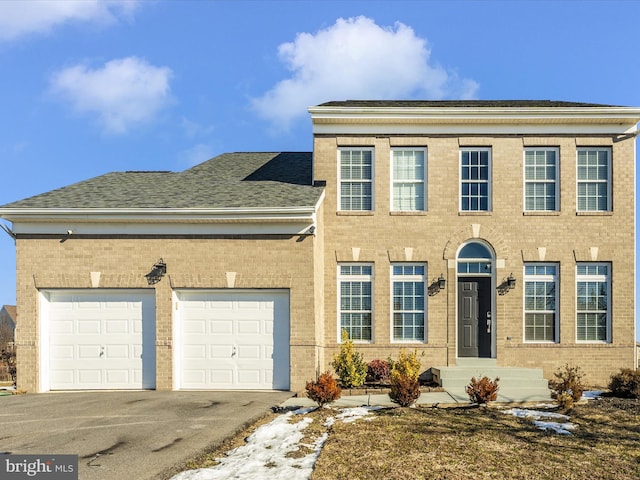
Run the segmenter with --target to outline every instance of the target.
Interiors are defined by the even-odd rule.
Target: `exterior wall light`
[[[507,279],[508,288],[510,289],[514,289],[516,285],[516,280],[512,272]]]
[[[167,272],[167,267],[165,263],[161,257],[153,266],[152,270],[147,274],[145,276],[149,285],[157,284]]]
[[[442,273],[441,274],[441,275],[429,285],[428,289],[428,293],[430,297],[436,294],[440,291],[444,289],[446,285],[446,280]]]

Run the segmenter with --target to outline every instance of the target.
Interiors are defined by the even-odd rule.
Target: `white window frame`
[[[338,210],[348,212],[366,212],[374,210],[375,198],[374,192],[375,188],[374,180],[375,176],[375,153],[374,148],[368,147],[339,147],[337,153],[338,157],[337,161],[338,169],[337,175],[338,181],[338,189],[337,193],[338,199]],[[356,151],[365,152],[370,152],[371,158],[371,178],[367,179],[357,179],[355,180],[342,178],[342,152],[346,151],[352,152]],[[367,184],[370,184],[371,190],[371,209],[358,209],[345,208],[342,204],[342,186],[343,182]]]
[[[559,177],[560,177],[559,172],[560,155],[559,148],[555,147],[525,147],[523,154],[523,179],[524,183],[523,188],[523,209],[527,212],[536,212],[559,211],[559,196],[560,192]],[[527,179],[527,152],[545,152],[545,157],[547,152],[554,152],[555,158],[555,177],[553,180],[545,179],[541,180],[535,179]],[[554,204],[553,209],[527,209],[527,184],[549,184],[554,183],[555,192],[554,197]]]
[[[416,148],[412,147],[392,147],[390,154],[390,211],[395,212],[418,212],[427,210],[427,166],[428,162],[427,155],[427,148],[421,147]],[[422,153],[424,162],[423,167],[423,177],[419,179],[399,179],[395,178],[395,163],[396,159],[394,155],[395,152],[410,152],[414,153],[414,159],[416,151]],[[423,203],[422,208],[396,208],[395,203],[396,198],[395,193],[395,186],[398,184],[407,184],[422,185],[423,197]],[[416,198],[414,195],[414,203]]]
[[[611,343],[611,310],[612,306],[611,297],[611,264],[606,262],[583,262],[576,265],[576,313],[575,317],[576,339],[576,343]],[[605,283],[606,287],[606,292],[607,306],[606,311],[599,309],[591,309],[579,310],[578,301],[578,287],[579,283],[587,283],[592,282]],[[588,340],[590,339],[579,339],[578,328],[578,317],[579,313],[606,314],[606,331],[604,339]],[[606,274],[595,273],[579,274],[578,270],[581,266],[594,267],[606,267]]]
[[[609,147],[578,147],[576,154],[576,212],[607,212],[612,211],[612,149]],[[607,180],[597,179],[579,179],[579,157],[582,152],[607,152]],[[581,184],[590,185],[595,185],[606,184],[607,205],[606,205],[605,209],[587,209],[589,208],[581,209],[579,204],[580,194],[579,192]]]
[[[492,212],[492,147],[461,147],[459,151],[458,171],[459,175],[459,212]],[[473,153],[471,152],[488,152],[487,173],[487,179],[463,179],[463,167],[462,160],[464,151],[465,152]],[[487,209],[463,209],[463,184],[478,185],[487,184]]]
[[[368,312],[370,315],[370,328],[371,334],[369,339],[354,339],[350,334],[350,339],[357,343],[373,343],[374,335],[374,264],[365,262],[351,262],[347,263],[339,263],[337,269],[337,342],[341,344],[342,326],[342,313],[364,313]],[[366,282],[370,283],[371,297],[371,302],[370,309],[348,310],[343,312],[342,307],[342,291],[341,287],[343,282]],[[355,267],[353,266],[366,267],[371,267],[371,274],[366,274],[354,275],[341,273],[342,267]]]
[[[532,262],[524,264],[523,275],[524,288],[523,291],[523,341],[526,343],[559,343],[559,317],[560,319],[559,306],[560,301],[559,292],[559,273],[560,269],[558,263],[549,263]],[[554,283],[555,287],[555,310],[543,309],[527,309],[526,302],[527,296],[526,292],[527,288],[527,283],[537,282]],[[527,339],[526,328],[527,330],[527,314],[554,314],[554,331],[552,340],[545,340]],[[555,267],[555,274],[550,274],[546,273],[542,274],[535,273],[531,274],[527,274],[527,267]]]
[[[390,284],[390,333],[391,343],[426,343],[428,338],[427,327],[428,322],[427,317],[427,301],[428,297],[427,276],[427,263],[411,263],[397,262],[390,265],[390,275],[391,279]],[[422,282],[423,306],[422,310],[417,309],[411,310],[396,310],[394,301],[395,295],[395,282],[409,283],[418,282]],[[396,339],[395,334],[395,323],[394,318],[396,313],[422,313],[423,317],[423,336],[419,339]],[[423,274],[394,274],[394,267],[423,267]]]

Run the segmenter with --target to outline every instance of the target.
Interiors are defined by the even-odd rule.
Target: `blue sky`
[[[0,1],[0,205],[112,171],[131,170],[182,170],[223,152],[312,150],[311,123],[306,107],[326,101],[352,99],[544,99],[640,106],[640,55],[637,35],[640,1],[534,1],[305,1],[107,0],[53,1]],[[12,239],[0,231],[0,304],[15,304],[15,253]]]

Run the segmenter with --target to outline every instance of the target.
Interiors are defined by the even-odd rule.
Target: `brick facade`
[[[517,280],[515,289],[495,297],[496,359],[500,366],[542,367],[548,379],[558,367],[566,363],[582,367],[590,384],[605,385],[612,373],[623,367],[634,367],[634,268],[634,138],[622,139],[612,136],[578,136],[574,135],[526,136],[503,135],[481,136],[441,135],[427,136],[397,135],[336,135],[318,134],[314,139],[315,177],[327,181],[325,203],[325,319],[326,365],[338,347],[337,268],[341,262],[371,262],[374,266],[373,341],[357,345],[368,360],[396,356],[400,348],[417,348],[423,367],[456,365],[456,251],[467,241],[480,238],[495,250],[495,285],[500,284],[512,271]],[[432,283],[442,272],[447,281],[445,290],[427,298],[427,341],[423,343],[392,343],[391,335],[390,263],[399,262],[425,262],[428,268],[427,283]],[[612,271],[611,342],[601,344],[576,342],[576,262],[610,262]],[[559,337],[557,343],[528,343],[524,342],[523,281],[524,262],[556,262],[559,266]],[[576,154],[578,146],[610,146],[613,160],[612,212],[576,213]],[[530,213],[523,210],[523,149],[529,146],[551,146],[559,149],[560,209],[556,212]],[[423,212],[392,212],[390,206],[390,153],[393,146],[427,148],[427,209]],[[374,148],[374,209],[366,212],[341,212],[338,208],[338,148],[354,146]],[[490,212],[459,212],[459,149],[465,146],[491,147],[492,208]]]
[[[316,374],[317,360],[316,326],[319,315],[314,293],[314,278],[317,268],[314,252],[318,242],[313,236],[299,237],[282,236],[259,238],[236,236],[232,238],[99,238],[92,237],[50,238],[22,238],[17,240],[17,261],[18,309],[21,321],[17,329],[18,388],[28,391],[39,391],[39,350],[38,319],[39,291],[54,289],[94,289],[90,272],[100,272],[99,289],[132,289],[149,288],[155,290],[156,308],[156,389],[170,390],[173,384],[172,369],[172,290],[182,288],[229,289],[228,272],[235,272],[234,289],[287,289],[290,293],[291,386],[297,389]],[[155,285],[148,285],[145,276],[160,257],[167,263],[167,275]]]

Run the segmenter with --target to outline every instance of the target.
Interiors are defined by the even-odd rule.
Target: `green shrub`
[[[322,373],[316,381],[311,381],[306,383],[306,387],[307,397],[314,401],[321,407],[340,398],[341,394],[341,390],[334,378],[333,378],[329,372]]]
[[[623,369],[618,373],[611,376],[608,388],[609,388],[615,397],[630,398],[640,398],[640,371],[636,371],[629,369]]]
[[[558,400],[561,394],[569,394],[574,402],[579,401],[582,396],[585,387],[582,382],[584,375],[578,366],[573,367],[566,364],[555,373],[554,372],[555,380],[550,380],[549,385],[552,391],[552,398]]]
[[[494,381],[485,376],[476,380],[475,376],[471,378],[470,384],[466,386],[465,390],[471,402],[481,405],[497,399],[497,393],[499,389],[498,383],[500,378],[496,377]]]
[[[418,378],[421,372],[421,363],[417,356],[417,349],[410,353],[406,353],[402,348],[400,351],[398,360],[396,361],[390,358],[388,360],[390,371],[390,376],[392,380],[395,375],[404,375],[412,379],[418,380]]]
[[[368,368],[366,363],[363,359],[363,355],[355,350],[352,340],[349,339],[347,331],[343,329],[342,334],[342,342],[339,353],[334,355],[331,365],[333,367],[341,381],[343,388],[348,388],[360,386],[365,382],[367,374]]]
[[[391,388],[389,396],[392,401],[403,407],[411,406],[421,395],[420,387],[418,379],[403,373],[397,373],[391,375]]]

